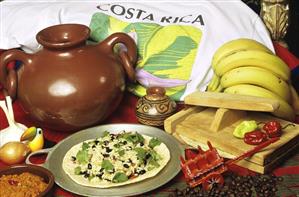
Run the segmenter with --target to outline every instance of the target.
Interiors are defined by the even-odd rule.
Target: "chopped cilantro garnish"
[[[89,159],[88,151],[86,150],[81,150],[77,152],[76,157],[76,162],[77,160],[79,164],[84,164],[88,163]]]
[[[90,181],[96,176],[94,175],[90,175],[89,177],[88,175],[88,180]]]
[[[82,146],[82,150],[87,150],[89,148],[89,144],[85,142],[83,142]]]
[[[134,152],[135,150],[137,154],[136,155],[138,159],[142,161],[146,158],[146,154],[147,152],[144,148],[136,147],[135,149],[134,147]]]
[[[153,159],[149,159],[149,164],[153,166],[158,167],[160,166],[158,162]]]
[[[112,163],[108,160],[103,160],[102,165],[101,163],[101,168],[104,168],[106,171],[113,170],[114,167]]]
[[[118,143],[117,143],[113,145],[115,148],[120,148],[121,145]]]
[[[149,147],[153,149],[154,147],[160,145],[161,143],[161,142],[158,138],[154,137],[155,138],[151,138],[151,140],[149,142]]]
[[[131,134],[133,133],[125,133],[120,136],[128,141],[134,143],[132,144],[137,144],[142,142],[143,144],[144,140],[143,136],[136,132],[137,133]]]
[[[119,156],[123,156],[125,154],[125,150],[121,149],[117,151],[119,155]]]
[[[74,170],[75,175],[79,175],[81,172],[81,167],[79,166],[77,166]]]
[[[109,135],[110,133],[108,131],[104,131],[103,133],[103,137],[105,137]]]
[[[148,153],[150,154],[150,157],[148,159],[149,164],[155,166],[155,167],[159,167],[160,166],[158,162],[156,161],[158,161],[162,158],[161,157],[159,154],[158,155],[156,151],[152,150],[151,149]]]
[[[152,165],[150,166],[148,166],[147,170],[150,171],[156,168]],[[157,167],[159,167],[158,165]]]
[[[125,173],[121,172],[117,172],[114,176],[112,180],[112,182],[117,183],[124,182],[128,180],[128,178]]]

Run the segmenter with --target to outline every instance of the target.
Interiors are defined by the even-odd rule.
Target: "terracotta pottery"
[[[49,27],[39,32],[36,37],[37,41],[44,47],[34,54],[28,54],[16,49],[6,51],[2,54],[0,64],[0,81],[4,87],[4,91],[13,98],[17,98],[26,112],[36,121],[37,126],[49,128],[60,131],[72,131],[82,129],[101,122],[113,111],[117,108],[122,98],[125,87],[126,72],[130,81],[135,81],[135,75],[133,66],[136,62],[137,55],[136,44],[127,34],[121,33],[116,33],[111,35],[103,41],[95,45],[86,45],[86,41],[90,33],[90,29],[84,25],[76,24],[64,24]],[[23,64],[18,70],[12,69],[8,69],[6,65],[12,60],[20,60]],[[126,46],[127,50],[117,53],[114,46],[120,42]]]
[[[176,109],[176,105],[175,101],[171,100],[167,95],[165,95],[166,92],[164,88],[160,87],[149,87],[146,91],[146,95],[140,98],[137,103],[136,108],[136,116],[139,122],[146,125],[157,126],[161,126],[164,124],[164,120],[170,116],[174,113]]]

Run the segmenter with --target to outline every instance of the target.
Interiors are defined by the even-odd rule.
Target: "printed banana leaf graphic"
[[[107,15],[101,13],[97,13],[92,16],[91,22],[89,27],[91,31],[90,36],[91,39],[95,41],[99,42],[103,40],[109,36],[108,29],[109,31],[110,23],[110,17]]]
[[[172,79],[189,80],[192,69],[197,52],[198,46],[202,35],[200,30],[192,26],[174,25],[163,26],[153,23],[146,23],[142,22],[128,23],[102,13],[97,13],[93,15],[90,26],[91,30],[91,38],[96,41],[102,41],[109,35],[116,32],[124,32],[129,34],[133,32],[137,35],[138,60],[137,67],[143,69],[154,76],[166,79]],[[167,88],[167,95],[171,96],[173,99],[178,100],[184,92],[186,86],[179,86],[177,87]],[[129,84],[129,90],[140,96],[145,95],[145,88],[140,84]]]

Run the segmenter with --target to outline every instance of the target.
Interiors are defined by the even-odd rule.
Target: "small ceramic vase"
[[[174,113],[176,109],[176,105],[175,101],[171,100],[167,95],[165,95],[166,92],[164,88],[160,87],[149,87],[146,92],[146,95],[140,98],[137,103],[136,108],[136,115],[139,122],[146,125],[157,126],[161,126],[164,124],[164,120],[170,116]]]

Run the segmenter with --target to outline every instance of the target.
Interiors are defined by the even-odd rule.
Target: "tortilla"
[[[107,134],[100,138],[85,141],[75,145],[67,152],[63,160],[62,166],[64,171],[72,180],[81,185],[99,188],[107,188],[120,186],[135,183],[155,176],[166,166],[170,159],[170,152],[166,145],[158,139],[152,137],[131,132],[123,132],[118,134]],[[138,135],[143,137],[142,143],[131,142],[131,141],[119,136],[123,136],[125,135]],[[149,145],[152,139],[152,142],[157,142],[153,148]],[[87,160],[84,156],[83,152],[88,154]],[[108,144],[107,139],[111,139]],[[128,142],[124,145],[124,141]],[[112,163],[113,169],[110,167]],[[138,140],[134,138],[133,141]],[[131,151],[129,147],[132,147]]]

